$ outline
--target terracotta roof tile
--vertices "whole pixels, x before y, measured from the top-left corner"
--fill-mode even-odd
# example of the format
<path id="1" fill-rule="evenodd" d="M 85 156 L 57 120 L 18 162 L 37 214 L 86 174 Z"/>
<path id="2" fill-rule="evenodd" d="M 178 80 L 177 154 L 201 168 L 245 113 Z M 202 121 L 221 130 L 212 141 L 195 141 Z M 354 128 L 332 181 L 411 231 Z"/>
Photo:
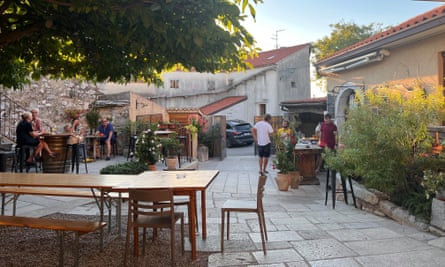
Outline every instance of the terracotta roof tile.
<path id="1" fill-rule="evenodd" d="M 445 16 L 445 5 L 441 6 L 410 19 L 396 26 L 389 28 L 389 29 L 371 36 L 352 45 L 338 51 L 318 61 L 324 61 L 338 56 L 344 54 L 361 47 L 393 35 L 397 33 L 417 26 L 427 21 L 435 18 L 439 16 Z"/>
<path id="2" fill-rule="evenodd" d="M 254 58 L 250 58 L 246 61 L 249 62 L 255 68 L 257 68 L 271 65 L 275 64 L 281 60 L 292 54 L 309 46 L 311 45 L 307 42 L 306 44 L 298 45 L 290 47 L 284 47 L 277 49 L 258 53 L 258 56 Z"/>
<path id="3" fill-rule="evenodd" d="M 204 106 L 200 108 L 201 112 L 205 115 L 211 115 L 230 107 L 241 102 L 245 101 L 247 98 L 247 96 L 230 96 Z"/>

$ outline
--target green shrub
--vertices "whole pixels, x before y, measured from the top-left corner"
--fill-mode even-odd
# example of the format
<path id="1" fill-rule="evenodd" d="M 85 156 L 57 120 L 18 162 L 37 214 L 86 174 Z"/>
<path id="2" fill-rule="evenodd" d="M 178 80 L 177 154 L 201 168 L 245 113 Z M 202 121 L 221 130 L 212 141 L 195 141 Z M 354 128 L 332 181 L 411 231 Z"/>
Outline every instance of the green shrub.
<path id="1" fill-rule="evenodd" d="M 147 166 L 143 163 L 135 161 L 136 162 L 127 162 L 119 164 L 111 165 L 105 167 L 100 170 L 100 174 L 139 174 L 145 171 Z"/>
<path id="2" fill-rule="evenodd" d="M 340 131 L 340 142 L 345 145 L 344 149 L 340 149 L 336 153 L 325 153 L 324 157 L 328 166 L 339 171 L 344 174 L 360 178 L 362 183 L 368 188 L 373 188 L 387 194 L 394 203 L 406 207 L 414 214 L 427 217 L 430 209 L 421 184 L 424 170 L 443 164 L 442 159 L 429 156 L 433 139 L 429 136 L 427 126 L 440 121 L 440 110 L 444 108 L 444 98 L 439 88 L 428 93 L 422 88 L 416 88 L 409 92 L 400 93 L 400 90 L 388 88 L 379 88 L 362 92 L 356 92 L 356 102 L 357 106 L 349 109 L 346 120 Z"/>

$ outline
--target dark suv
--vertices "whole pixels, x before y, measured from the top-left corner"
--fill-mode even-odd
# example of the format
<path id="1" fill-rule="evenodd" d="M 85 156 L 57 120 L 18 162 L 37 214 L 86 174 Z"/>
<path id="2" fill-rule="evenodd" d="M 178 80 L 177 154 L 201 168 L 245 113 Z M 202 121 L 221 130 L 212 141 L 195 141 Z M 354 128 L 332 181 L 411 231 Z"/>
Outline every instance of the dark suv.
<path id="1" fill-rule="evenodd" d="M 244 121 L 238 120 L 227 120 L 226 125 L 226 146 L 229 147 L 241 145 L 249 145 L 253 143 L 253 137 L 251 133 L 251 131 L 252 127 L 250 123 Z"/>

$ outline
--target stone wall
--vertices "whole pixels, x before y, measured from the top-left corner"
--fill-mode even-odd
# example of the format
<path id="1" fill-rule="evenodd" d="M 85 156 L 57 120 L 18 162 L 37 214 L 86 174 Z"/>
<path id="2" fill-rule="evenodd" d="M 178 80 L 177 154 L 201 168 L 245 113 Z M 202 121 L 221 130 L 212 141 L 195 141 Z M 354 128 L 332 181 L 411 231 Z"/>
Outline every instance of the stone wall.
<path id="1" fill-rule="evenodd" d="M 76 80 L 58 80 L 43 79 L 33 82 L 22 90 L 15 91 L 10 89 L 0 88 L 9 97 L 21 106 L 17 113 L 25 111 L 29 111 L 33 108 L 39 108 L 39 115 L 47 129 L 56 126 L 58 130 L 62 130 L 64 125 L 68 124 L 71 121 L 65 117 L 65 110 L 70 109 L 74 109 L 87 110 L 90 104 L 94 102 L 98 96 L 104 94 L 97 86 L 91 83 L 87 83 Z M 84 116 L 81 119 L 83 125 L 87 126 Z M 9 107 L 2 104 L 2 112 Z M 15 127 L 15 125 L 9 125 L 9 127 Z M 18 121 L 21 115 L 18 114 Z M 20 110 L 22 108 L 25 110 Z"/>

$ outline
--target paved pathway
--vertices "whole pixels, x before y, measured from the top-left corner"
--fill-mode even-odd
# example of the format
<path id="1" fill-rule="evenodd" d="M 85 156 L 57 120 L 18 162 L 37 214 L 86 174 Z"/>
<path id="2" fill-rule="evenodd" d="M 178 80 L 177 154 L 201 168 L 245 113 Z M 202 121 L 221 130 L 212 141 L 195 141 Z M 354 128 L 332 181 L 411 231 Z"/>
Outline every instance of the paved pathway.
<path id="1" fill-rule="evenodd" d="M 325 207 L 323 186 L 311 185 L 300 186 L 297 190 L 292 189 L 286 192 L 279 191 L 273 179 L 275 171 L 271 170 L 266 185 L 264 201 L 266 222 L 269 240 L 266 245 L 268 250 L 266 256 L 263 255 L 257 219 L 255 215 L 243 214 L 231 216 L 231 240 L 225 242 L 225 254 L 220 253 L 220 207 L 225 200 L 231 198 L 255 198 L 258 175 L 257 159 L 253 156 L 231 156 L 222 161 L 214 160 L 199 163 L 200 169 L 217 169 L 221 172 L 207 191 L 208 225 L 208 238 L 204 241 L 198 237 L 198 251 L 215 252 L 209 256 L 209 266 L 293 266 L 344 266 L 445 266 L 445 237 L 438 237 L 428 233 L 421 232 L 411 227 L 401 225 L 389 219 L 376 216 L 347 205 L 337 200 L 336 210 L 332 209 L 330 201 Z M 19 200 L 18 214 L 26 213 L 30 216 L 41 216 L 56 212 L 87 214 L 97 214 L 97 209 L 90 200 L 70 198 L 23 196 Z M 88 164 L 90 173 L 98 173 L 102 167 L 115 162 L 125 162 L 126 158 L 118 157 L 108 161 L 100 161 Z"/>

